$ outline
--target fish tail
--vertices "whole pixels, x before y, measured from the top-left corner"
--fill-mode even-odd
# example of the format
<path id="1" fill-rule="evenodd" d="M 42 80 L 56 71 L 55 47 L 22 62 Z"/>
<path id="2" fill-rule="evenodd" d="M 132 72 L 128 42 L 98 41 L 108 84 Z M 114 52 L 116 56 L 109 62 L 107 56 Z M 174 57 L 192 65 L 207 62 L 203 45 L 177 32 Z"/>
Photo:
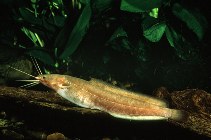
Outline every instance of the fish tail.
<path id="1" fill-rule="evenodd" d="M 169 118 L 171 120 L 179 121 L 183 121 L 183 122 L 187 120 L 188 116 L 189 116 L 187 112 L 183 110 L 171 109 L 170 112 L 171 110 L 171 114 Z"/>

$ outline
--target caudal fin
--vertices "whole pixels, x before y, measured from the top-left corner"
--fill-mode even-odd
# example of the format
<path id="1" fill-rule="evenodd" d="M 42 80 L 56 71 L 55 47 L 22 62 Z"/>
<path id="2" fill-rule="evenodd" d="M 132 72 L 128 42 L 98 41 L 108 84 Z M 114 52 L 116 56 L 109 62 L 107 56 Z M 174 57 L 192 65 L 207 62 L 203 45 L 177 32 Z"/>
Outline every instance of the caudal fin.
<path id="1" fill-rule="evenodd" d="M 189 116 L 187 112 L 182 110 L 171 109 L 171 117 L 170 115 L 169 119 L 177 121 L 186 121 L 188 117 Z"/>

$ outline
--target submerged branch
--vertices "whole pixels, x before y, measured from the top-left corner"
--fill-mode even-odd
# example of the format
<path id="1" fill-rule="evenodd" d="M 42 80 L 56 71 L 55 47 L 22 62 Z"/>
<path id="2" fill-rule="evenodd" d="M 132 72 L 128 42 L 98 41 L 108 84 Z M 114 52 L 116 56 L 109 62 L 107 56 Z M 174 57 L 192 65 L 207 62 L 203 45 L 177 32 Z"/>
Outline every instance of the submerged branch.
<path id="1" fill-rule="evenodd" d="M 175 91 L 171 93 L 167 93 L 169 92 L 164 88 L 160 88 L 156 91 L 156 95 L 164 99 L 168 100 L 168 101 L 172 107 L 180 110 L 184 110 L 188 113 L 188 117 L 184 120 L 180 122 L 169 120 L 169 122 L 182 127 L 193 131 L 199 134 L 205 135 L 206 136 L 211 137 L 211 94 L 199 89 L 189 89 L 181 91 Z"/>
<path id="2" fill-rule="evenodd" d="M 5 99 L 15 100 L 16 102 L 20 102 L 32 104 L 42 107 L 46 107 L 54 110 L 69 111 L 76 111 L 80 113 L 95 114 L 101 112 L 97 110 L 88 109 L 79 107 L 75 107 L 73 104 L 68 101 L 67 101 L 58 95 L 54 92 L 46 92 L 40 91 L 28 90 L 20 88 L 10 87 L 0 87 L 0 100 Z"/>

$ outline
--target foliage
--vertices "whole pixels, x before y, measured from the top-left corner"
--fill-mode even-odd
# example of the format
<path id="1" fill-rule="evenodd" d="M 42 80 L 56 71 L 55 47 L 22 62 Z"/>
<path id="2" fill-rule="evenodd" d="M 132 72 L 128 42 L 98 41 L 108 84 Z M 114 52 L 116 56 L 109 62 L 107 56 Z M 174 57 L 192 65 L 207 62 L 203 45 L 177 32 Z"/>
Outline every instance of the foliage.
<path id="1" fill-rule="evenodd" d="M 189 60 L 198 56 L 195 44 L 200 43 L 203 39 L 207 26 L 207 22 L 203 15 L 195 9 L 191 9 L 191 7 L 187 7 L 178 1 L 162 0 L 123 0 L 119 1 L 109 0 L 75 0 L 71 1 L 59 0 L 31 0 L 31 2 L 26 3 L 23 1 L 17 4 L 17 2 L 11 0 L 9 1 L 3 1 L 0 3 L 9 7 L 14 6 L 10 12 L 13 24 L 17 25 L 14 30 L 15 34 L 18 39 L 16 47 L 25 49 L 25 53 L 35 57 L 44 63 L 52 66 L 56 66 L 60 65 L 64 62 L 68 63 L 71 59 L 71 56 L 75 53 L 77 49 L 83 46 L 89 36 L 103 40 L 98 45 L 102 46 L 111 45 L 114 50 L 121 51 L 123 50 L 135 54 L 138 59 L 145 60 L 146 50 L 144 49 L 154 45 L 154 43 L 160 43 L 165 40 L 169 41 L 169 46 L 173 47 L 178 57 L 183 60 Z M 105 25 L 109 30 L 112 25 L 112 30 L 106 32 L 110 36 L 106 38 L 100 36 L 101 33 L 95 34 L 93 32 Z M 5 37 L 0 40 L 3 44 L 11 45 L 11 40 Z M 184 27 L 189 33 L 183 32 Z M 185 25 L 181 28 L 176 25 Z M 7 24 L 6 20 L 3 24 Z M 138 26 L 133 27 L 134 24 Z M 14 7 L 18 5 L 18 8 Z"/>
<path id="2" fill-rule="evenodd" d="M 203 38 L 205 31 L 206 28 L 204 27 L 208 26 L 206 24 L 206 20 L 202 15 L 198 14 L 200 12 L 196 11 L 192 11 L 188 9 L 186 9 L 179 4 L 177 3 L 175 3 L 172 8 L 172 10 L 175 16 L 176 16 L 181 20 L 187 24 L 188 28 L 190 28 L 197 36 L 200 41 Z"/>
<path id="3" fill-rule="evenodd" d="M 154 8 L 160 8 L 162 1 L 163 0 L 140 0 L 142 1 L 138 0 L 122 0 L 121 2 L 120 9 L 125 11 L 132 12 L 144 12 L 152 10 Z"/>
<path id="4" fill-rule="evenodd" d="M 91 16 L 91 8 L 89 4 L 86 4 L 86 5 L 83 10 L 80 17 L 79 18 L 76 24 L 71 33 L 65 46 L 65 50 L 63 52 L 60 56 L 60 59 L 65 59 L 71 55 L 77 48 L 82 40 L 85 34 L 88 27 L 89 27 L 89 23 Z"/>

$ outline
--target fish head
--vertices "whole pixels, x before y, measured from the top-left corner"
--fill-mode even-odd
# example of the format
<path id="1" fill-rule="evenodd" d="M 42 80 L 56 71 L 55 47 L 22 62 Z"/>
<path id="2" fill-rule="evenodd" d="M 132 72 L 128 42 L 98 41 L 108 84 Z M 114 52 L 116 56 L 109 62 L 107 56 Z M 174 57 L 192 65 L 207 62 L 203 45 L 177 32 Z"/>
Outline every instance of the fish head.
<path id="1" fill-rule="evenodd" d="M 70 83 L 65 76 L 66 75 L 52 74 L 42 74 L 44 75 L 39 75 L 36 77 L 37 81 L 38 79 L 40 83 L 56 91 L 58 91 L 60 89 L 64 89 L 69 87 L 70 85 Z"/>

